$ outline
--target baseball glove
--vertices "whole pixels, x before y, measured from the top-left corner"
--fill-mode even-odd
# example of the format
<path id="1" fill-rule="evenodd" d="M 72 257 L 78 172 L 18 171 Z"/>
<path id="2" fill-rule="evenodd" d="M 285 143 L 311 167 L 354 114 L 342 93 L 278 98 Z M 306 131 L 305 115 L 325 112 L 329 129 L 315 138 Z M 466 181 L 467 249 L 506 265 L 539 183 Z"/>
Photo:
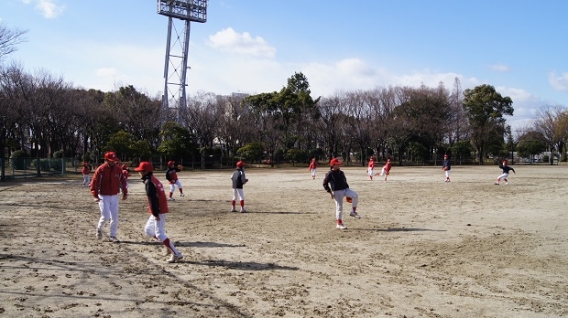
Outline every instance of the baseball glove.
<path id="1" fill-rule="evenodd" d="M 346 197 L 345 196 L 346 202 L 351 203 L 352 203 L 352 198 L 350 197 Z"/>
<path id="2" fill-rule="evenodd" d="M 181 170 L 185 170 L 184 169 L 183 165 L 179 164 L 177 167 L 177 169 L 181 171 Z"/>

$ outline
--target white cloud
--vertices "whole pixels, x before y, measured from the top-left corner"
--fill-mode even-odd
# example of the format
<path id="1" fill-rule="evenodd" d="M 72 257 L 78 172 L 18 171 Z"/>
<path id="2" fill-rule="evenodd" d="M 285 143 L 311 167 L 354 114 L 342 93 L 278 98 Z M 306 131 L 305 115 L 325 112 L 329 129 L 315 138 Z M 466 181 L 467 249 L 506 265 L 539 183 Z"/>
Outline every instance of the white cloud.
<path id="1" fill-rule="evenodd" d="M 268 44 L 262 37 L 258 37 L 253 38 L 248 32 L 238 33 L 236 31 L 229 27 L 209 37 L 209 43 L 213 48 L 217 48 L 224 51 L 260 57 L 275 58 L 276 49 Z"/>
<path id="2" fill-rule="evenodd" d="M 502 64 L 493 64 L 495 65 L 491 65 L 490 68 L 491 70 L 499 72 L 507 72 L 511 71 L 510 67 L 508 65 Z"/>
<path id="3" fill-rule="evenodd" d="M 22 0 L 23 4 L 27 4 L 36 3 L 34 8 L 38 11 L 40 11 L 45 18 L 50 19 L 56 18 L 62 14 L 65 8 L 65 5 L 57 5 L 54 0 Z"/>
<path id="4" fill-rule="evenodd" d="M 556 90 L 563 91 L 568 91 L 568 72 L 563 73 L 560 75 L 558 75 L 554 72 L 550 72 L 548 78 L 549 82 L 552 87 Z"/>
<path id="5" fill-rule="evenodd" d="M 117 84 L 132 85 L 141 91 L 147 91 L 151 97 L 157 93 L 163 91 L 163 82 L 164 52 L 163 48 L 110 43 L 82 42 L 70 44 L 64 47 L 59 47 L 57 53 L 59 60 L 64 61 L 61 65 L 51 65 L 58 69 L 65 69 L 65 79 L 76 86 L 87 88 L 99 89 L 103 91 L 112 91 L 117 88 Z M 67 65 L 81 65 L 81 67 L 68 68 Z M 82 59 L 83 56 L 90 56 L 87 60 Z"/>

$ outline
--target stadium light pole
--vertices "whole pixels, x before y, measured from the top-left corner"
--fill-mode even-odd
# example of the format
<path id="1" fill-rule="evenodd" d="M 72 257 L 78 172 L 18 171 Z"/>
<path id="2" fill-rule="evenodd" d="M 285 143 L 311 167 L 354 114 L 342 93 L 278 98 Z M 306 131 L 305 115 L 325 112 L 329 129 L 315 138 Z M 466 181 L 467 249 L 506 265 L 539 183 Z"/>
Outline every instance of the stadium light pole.
<path id="1" fill-rule="evenodd" d="M 176 117 L 178 117 L 180 111 L 185 111 L 187 106 L 186 93 L 186 82 L 190 33 L 190 23 L 193 22 L 205 23 L 207 19 L 207 6 L 208 0 L 157 0 L 158 13 L 168 17 L 168 31 L 165 57 L 164 76 L 164 92 L 162 96 L 162 102 L 161 123 L 163 124 L 171 108 L 177 109 Z M 180 19 L 184 25 L 180 31 L 174 22 Z"/>

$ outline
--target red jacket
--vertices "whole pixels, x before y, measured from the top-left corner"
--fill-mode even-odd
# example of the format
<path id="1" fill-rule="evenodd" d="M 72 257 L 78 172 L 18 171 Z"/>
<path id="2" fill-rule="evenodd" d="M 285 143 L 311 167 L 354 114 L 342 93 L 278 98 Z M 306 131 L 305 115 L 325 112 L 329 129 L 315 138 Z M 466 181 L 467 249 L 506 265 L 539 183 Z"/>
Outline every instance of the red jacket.
<path id="1" fill-rule="evenodd" d="M 107 164 L 109 163 L 104 163 L 96 169 L 92 179 L 91 186 L 91 193 L 97 199 L 99 194 L 104 195 L 117 195 L 122 187 L 123 190 L 123 194 L 127 196 L 126 181 L 124 177 L 123 178 L 122 170 L 118 164 L 116 164 L 112 167 Z"/>

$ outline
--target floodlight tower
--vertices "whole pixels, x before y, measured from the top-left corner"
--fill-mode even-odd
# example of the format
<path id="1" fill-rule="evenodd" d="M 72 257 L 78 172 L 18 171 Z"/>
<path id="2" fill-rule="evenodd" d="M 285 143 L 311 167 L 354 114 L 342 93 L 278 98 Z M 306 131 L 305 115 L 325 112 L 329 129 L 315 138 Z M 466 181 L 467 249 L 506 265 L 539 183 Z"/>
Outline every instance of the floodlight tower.
<path id="1" fill-rule="evenodd" d="M 164 79 L 164 94 L 162 97 L 162 121 L 171 108 L 175 107 L 179 111 L 183 111 L 187 107 L 186 98 L 186 78 L 188 66 L 188 54 L 190 34 L 190 25 L 191 21 L 202 23 L 206 22 L 207 16 L 207 0 L 158 0 L 158 14 L 164 15 L 168 17 L 168 34 L 165 58 Z M 181 31 L 174 22 L 174 18 L 183 21 L 184 26 Z M 175 37 L 172 36 L 172 31 L 175 31 Z"/>

